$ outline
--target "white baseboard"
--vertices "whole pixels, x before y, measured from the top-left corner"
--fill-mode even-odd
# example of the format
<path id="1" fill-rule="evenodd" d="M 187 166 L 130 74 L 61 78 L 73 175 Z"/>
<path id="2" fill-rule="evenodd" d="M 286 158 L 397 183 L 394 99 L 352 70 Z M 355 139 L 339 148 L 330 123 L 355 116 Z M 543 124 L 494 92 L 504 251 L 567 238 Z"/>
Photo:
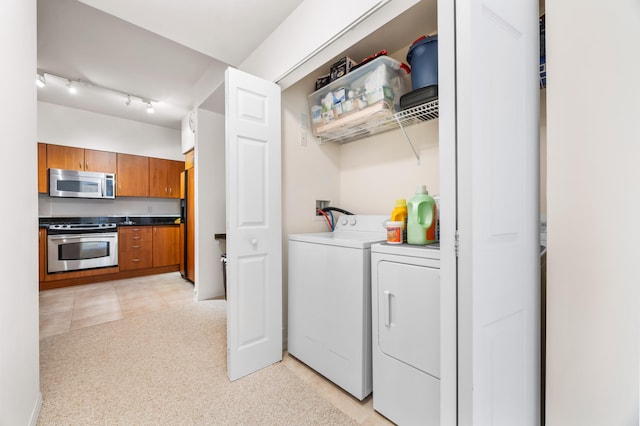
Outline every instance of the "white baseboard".
<path id="1" fill-rule="evenodd" d="M 41 392 L 38 392 L 38 395 L 34 405 L 29 423 L 30 426 L 36 426 L 42 406 L 42 396 Z"/>

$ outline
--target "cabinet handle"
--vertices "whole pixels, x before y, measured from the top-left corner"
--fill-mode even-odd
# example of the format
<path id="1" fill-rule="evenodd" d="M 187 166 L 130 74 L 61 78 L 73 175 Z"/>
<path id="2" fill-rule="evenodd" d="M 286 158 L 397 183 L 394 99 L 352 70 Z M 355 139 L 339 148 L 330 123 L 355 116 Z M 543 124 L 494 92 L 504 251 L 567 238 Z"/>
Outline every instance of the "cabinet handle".
<path id="1" fill-rule="evenodd" d="M 142 246 L 136 245 L 135 246 L 131 246 L 131 248 L 139 248 Z"/>
<path id="2" fill-rule="evenodd" d="M 82 160 L 80 160 L 79 163 L 79 168 L 82 169 Z"/>
<path id="3" fill-rule="evenodd" d="M 131 239 L 140 239 L 142 238 L 138 236 L 135 236 L 131 237 Z"/>
<path id="4" fill-rule="evenodd" d="M 169 189 L 169 193 L 172 194 L 172 189 L 171 186 Z"/>
<path id="5" fill-rule="evenodd" d="M 166 186 L 165 188 L 165 193 L 169 192 L 168 191 L 168 189 Z"/>
<path id="6" fill-rule="evenodd" d="M 139 262 L 142 260 L 140 259 L 132 259 L 132 262 Z"/>

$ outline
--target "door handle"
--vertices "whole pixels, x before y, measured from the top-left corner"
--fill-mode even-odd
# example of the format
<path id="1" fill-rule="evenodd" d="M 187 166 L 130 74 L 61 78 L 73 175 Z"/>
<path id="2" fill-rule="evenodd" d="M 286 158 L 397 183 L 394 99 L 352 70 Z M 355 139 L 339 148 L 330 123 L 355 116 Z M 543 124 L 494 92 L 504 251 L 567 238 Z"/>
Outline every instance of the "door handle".
<path id="1" fill-rule="evenodd" d="M 383 305 L 384 324 L 386 327 L 390 327 L 391 323 L 391 293 L 389 290 L 385 290 L 383 294 L 384 295 L 383 300 Z"/>
<path id="2" fill-rule="evenodd" d="M 253 238 L 255 239 L 251 239 L 250 243 L 252 244 L 250 245 L 256 246 L 258 241 L 256 240 L 258 239 Z"/>

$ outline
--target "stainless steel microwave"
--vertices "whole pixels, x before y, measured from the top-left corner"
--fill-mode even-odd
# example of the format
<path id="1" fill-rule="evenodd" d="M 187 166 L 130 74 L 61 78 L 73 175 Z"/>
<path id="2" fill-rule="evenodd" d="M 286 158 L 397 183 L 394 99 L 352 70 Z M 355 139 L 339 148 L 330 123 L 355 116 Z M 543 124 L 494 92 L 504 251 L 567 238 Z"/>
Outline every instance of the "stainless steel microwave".
<path id="1" fill-rule="evenodd" d="M 81 198 L 115 199 L 115 174 L 111 173 L 106 173 L 82 171 L 57 169 L 50 168 L 49 171 L 49 196 L 54 197 Z"/>

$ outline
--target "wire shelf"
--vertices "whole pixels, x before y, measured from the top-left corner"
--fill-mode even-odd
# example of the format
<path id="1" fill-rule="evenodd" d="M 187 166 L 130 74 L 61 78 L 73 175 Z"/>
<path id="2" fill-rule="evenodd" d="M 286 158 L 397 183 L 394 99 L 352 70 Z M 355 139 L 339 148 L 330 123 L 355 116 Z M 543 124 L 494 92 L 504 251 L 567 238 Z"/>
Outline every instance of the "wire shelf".
<path id="1" fill-rule="evenodd" d="M 394 112 L 383 103 L 379 104 L 369 112 L 369 108 L 363 110 L 357 115 L 350 117 L 346 117 L 333 123 L 330 129 L 319 131 L 317 136 L 321 139 L 321 143 L 332 142 L 344 143 L 351 142 L 366 137 L 403 127 L 405 127 L 435 119 L 439 117 L 439 99 L 434 100 L 402 111 Z"/>

